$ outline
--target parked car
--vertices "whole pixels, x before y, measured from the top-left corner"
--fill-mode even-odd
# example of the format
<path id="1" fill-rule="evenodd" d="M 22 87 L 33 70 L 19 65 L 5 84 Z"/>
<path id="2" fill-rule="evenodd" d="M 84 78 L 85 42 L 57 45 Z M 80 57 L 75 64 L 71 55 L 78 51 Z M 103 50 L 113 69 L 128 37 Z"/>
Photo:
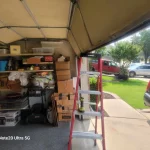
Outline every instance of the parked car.
<path id="1" fill-rule="evenodd" d="M 128 69 L 142 65 L 141 63 L 131 63 L 128 68 Z"/>
<path id="2" fill-rule="evenodd" d="M 146 91 L 144 95 L 144 103 L 145 105 L 150 107 L 150 80 L 147 86 Z"/>
<path id="3" fill-rule="evenodd" d="M 140 76 L 144 76 L 145 77 L 150 76 L 150 64 L 143 64 L 145 65 L 135 66 L 134 68 L 134 66 L 128 69 L 129 73 L 130 78 L 131 77 Z"/>
<path id="4" fill-rule="evenodd" d="M 102 65 L 103 73 L 110 74 L 115 74 L 115 75 L 119 74 L 120 68 L 116 62 L 109 60 L 102 60 Z M 92 63 L 92 69 L 93 71 L 97 71 L 98 69 L 98 62 L 94 60 L 93 59 L 91 65 Z"/>

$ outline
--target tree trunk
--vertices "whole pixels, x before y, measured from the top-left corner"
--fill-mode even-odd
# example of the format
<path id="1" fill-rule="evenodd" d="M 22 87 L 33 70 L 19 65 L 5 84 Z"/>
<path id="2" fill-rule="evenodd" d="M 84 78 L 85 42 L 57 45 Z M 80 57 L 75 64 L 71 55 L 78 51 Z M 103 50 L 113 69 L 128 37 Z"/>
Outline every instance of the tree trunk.
<path id="1" fill-rule="evenodd" d="M 145 64 L 147 64 L 147 61 L 148 57 L 145 57 Z"/>

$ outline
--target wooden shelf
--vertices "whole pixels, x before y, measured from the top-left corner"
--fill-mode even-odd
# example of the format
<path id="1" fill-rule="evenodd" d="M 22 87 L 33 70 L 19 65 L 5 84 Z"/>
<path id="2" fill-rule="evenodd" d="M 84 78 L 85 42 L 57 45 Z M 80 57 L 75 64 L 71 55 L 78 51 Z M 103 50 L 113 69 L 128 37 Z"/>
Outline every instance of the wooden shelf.
<path id="1" fill-rule="evenodd" d="M 27 109 L 28 108 L 28 104 L 27 106 L 20 108 L 16 108 L 4 109 L 0 109 L 0 111 L 4 111 L 8 110 L 12 111 L 10 110 L 20 110 Z"/>
<path id="2" fill-rule="evenodd" d="M 53 62 L 41 62 L 39 63 L 33 63 L 36 64 L 53 64 Z M 26 62 L 23 62 L 24 65 L 32 65 Z"/>
<path id="3" fill-rule="evenodd" d="M 54 54 L 51 53 L 26 53 L 22 54 L 0 54 L 0 57 L 4 57 L 13 56 L 11 57 L 20 56 L 50 56 Z"/>
<path id="4" fill-rule="evenodd" d="M 0 89 L 0 92 L 7 91 L 13 91 L 10 89 Z"/>
<path id="5" fill-rule="evenodd" d="M 55 70 L 25 70 L 23 71 L 0 71 L 0 73 L 5 73 L 18 72 L 53 72 Z"/>

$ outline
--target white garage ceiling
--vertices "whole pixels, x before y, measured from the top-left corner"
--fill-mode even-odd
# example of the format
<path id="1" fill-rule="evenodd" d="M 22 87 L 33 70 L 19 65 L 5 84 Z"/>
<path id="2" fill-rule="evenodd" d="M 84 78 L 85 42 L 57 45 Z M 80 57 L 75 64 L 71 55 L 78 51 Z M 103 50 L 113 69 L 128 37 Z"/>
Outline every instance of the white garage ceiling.
<path id="1" fill-rule="evenodd" d="M 127 1 L 119 0 L 56 0 L 0 0 L 0 41 L 6 43 L 10 43 L 14 41 L 26 38 L 35 38 L 66 39 L 69 41 L 75 52 L 78 56 L 82 52 L 86 52 L 103 45 L 115 39 L 120 37 L 134 29 L 139 27 L 143 25 L 149 21 L 150 17 L 150 0 L 125 0 Z"/>

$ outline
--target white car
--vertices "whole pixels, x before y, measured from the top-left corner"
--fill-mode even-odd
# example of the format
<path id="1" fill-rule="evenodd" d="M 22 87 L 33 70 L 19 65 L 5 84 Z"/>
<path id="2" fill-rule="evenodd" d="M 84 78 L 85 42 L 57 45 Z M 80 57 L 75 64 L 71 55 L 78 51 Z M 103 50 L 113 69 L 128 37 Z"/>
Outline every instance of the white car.
<path id="1" fill-rule="evenodd" d="M 150 76 L 150 64 L 142 64 L 144 65 L 136 66 L 135 66 L 128 68 L 129 74 L 130 77 L 139 76 L 144 76 L 145 77 Z"/>
<path id="2" fill-rule="evenodd" d="M 141 63 L 131 63 L 128 68 L 129 69 L 134 68 L 132 67 L 136 67 L 142 65 Z"/>

